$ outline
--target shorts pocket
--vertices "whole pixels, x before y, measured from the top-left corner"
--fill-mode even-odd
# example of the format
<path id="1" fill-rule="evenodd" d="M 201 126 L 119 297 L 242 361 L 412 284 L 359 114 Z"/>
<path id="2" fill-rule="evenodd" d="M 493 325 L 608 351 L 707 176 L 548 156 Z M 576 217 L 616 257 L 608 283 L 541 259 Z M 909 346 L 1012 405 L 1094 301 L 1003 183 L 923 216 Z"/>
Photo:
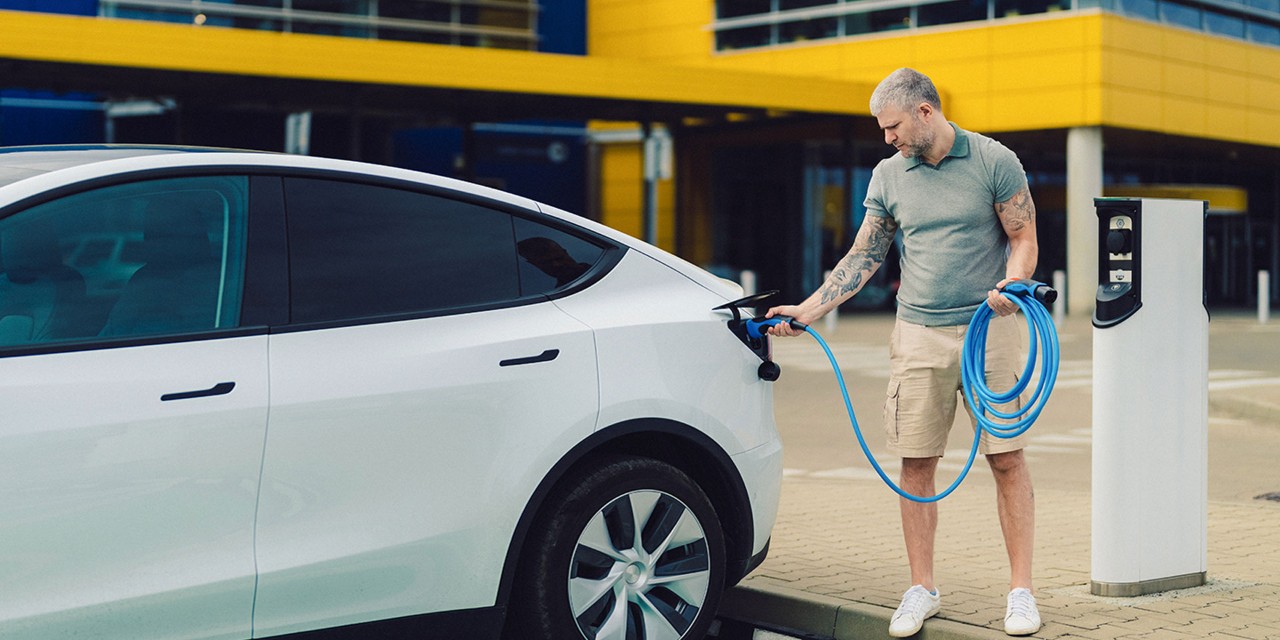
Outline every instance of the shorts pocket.
<path id="1" fill-rule="evenodd" d="M 887 389 L 884 407 L 884 427 L 889 445 L 897 445 L 899 436 L 898 419 L 898 407 L 901 381 L 897 379 L 891 378 Z"/>

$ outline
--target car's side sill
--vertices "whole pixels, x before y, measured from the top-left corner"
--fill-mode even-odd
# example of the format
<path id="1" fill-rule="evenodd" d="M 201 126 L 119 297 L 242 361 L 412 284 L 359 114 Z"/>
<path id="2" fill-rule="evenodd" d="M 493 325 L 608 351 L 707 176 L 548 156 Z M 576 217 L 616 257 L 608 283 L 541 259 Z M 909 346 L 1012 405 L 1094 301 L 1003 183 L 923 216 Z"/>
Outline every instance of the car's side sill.
<path id="1" fill-rule="evenodd" d="M 409 637 L 418 640 L 498 640 L 501 634 L 505 611 L 497 606 L 483 608 L 422 615 L 350 625 L 340 627 L 276 636 L 270 636 L 271 640 L 402 640 Z"/>

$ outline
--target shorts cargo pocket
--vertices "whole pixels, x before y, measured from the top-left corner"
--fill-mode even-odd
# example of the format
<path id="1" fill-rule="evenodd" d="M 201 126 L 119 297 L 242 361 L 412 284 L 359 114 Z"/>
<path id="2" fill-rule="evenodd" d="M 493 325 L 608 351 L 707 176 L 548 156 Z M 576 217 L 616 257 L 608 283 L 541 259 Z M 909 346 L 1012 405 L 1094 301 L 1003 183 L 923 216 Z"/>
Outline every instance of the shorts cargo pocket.
<path id="1" fill-rule="evenodd" d="M 888 444 L 893 445 L 897 445 L 899 436 L 898 417 L 898 406 L 901 381 L 896 379 L 891 379 L 887 389 L 884 407 L 884 426 L 886 433 Z"/>

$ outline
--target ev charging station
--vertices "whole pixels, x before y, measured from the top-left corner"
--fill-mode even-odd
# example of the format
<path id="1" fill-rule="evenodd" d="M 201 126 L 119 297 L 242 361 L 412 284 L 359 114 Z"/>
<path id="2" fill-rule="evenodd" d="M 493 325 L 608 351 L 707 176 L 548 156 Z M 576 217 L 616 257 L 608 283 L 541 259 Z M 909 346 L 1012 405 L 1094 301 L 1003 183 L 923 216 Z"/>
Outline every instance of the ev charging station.
<path id="1" fill-rule="evenodd" d="M 1093 325 L 1092 527 L 1091 594 L 1128 597 L 1203 585 L 1207 577 L 1208 313 L 1204 303 L 1204 232 L 1207 202 L 1138 198 L 1098 198 L 1099 279 Z"/>

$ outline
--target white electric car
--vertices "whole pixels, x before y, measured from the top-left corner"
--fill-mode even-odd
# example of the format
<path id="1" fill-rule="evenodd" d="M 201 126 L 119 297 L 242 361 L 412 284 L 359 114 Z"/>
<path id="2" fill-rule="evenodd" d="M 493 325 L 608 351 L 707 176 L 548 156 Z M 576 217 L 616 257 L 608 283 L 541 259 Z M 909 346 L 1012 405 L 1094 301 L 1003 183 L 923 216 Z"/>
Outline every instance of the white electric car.
<path id="1" fill-rule="evenodd" d="M 764 559 L 779 497 L 781 456 L 769 385 L 757 372 L 768 346 L 735 337 L 727 304 L 742 290 L 651 246 L 589 221 L 513 195 L 436 176 L 372 165 L 278 154 L 183 148 L 84 146 L 0 149 L 0 638 L 227 639 L 278 637 L 424 638 L 699 639 L 710 624 L 722 592 Z M 105 240 L 129 254 L 82 260 L 87 244 Z"/>

